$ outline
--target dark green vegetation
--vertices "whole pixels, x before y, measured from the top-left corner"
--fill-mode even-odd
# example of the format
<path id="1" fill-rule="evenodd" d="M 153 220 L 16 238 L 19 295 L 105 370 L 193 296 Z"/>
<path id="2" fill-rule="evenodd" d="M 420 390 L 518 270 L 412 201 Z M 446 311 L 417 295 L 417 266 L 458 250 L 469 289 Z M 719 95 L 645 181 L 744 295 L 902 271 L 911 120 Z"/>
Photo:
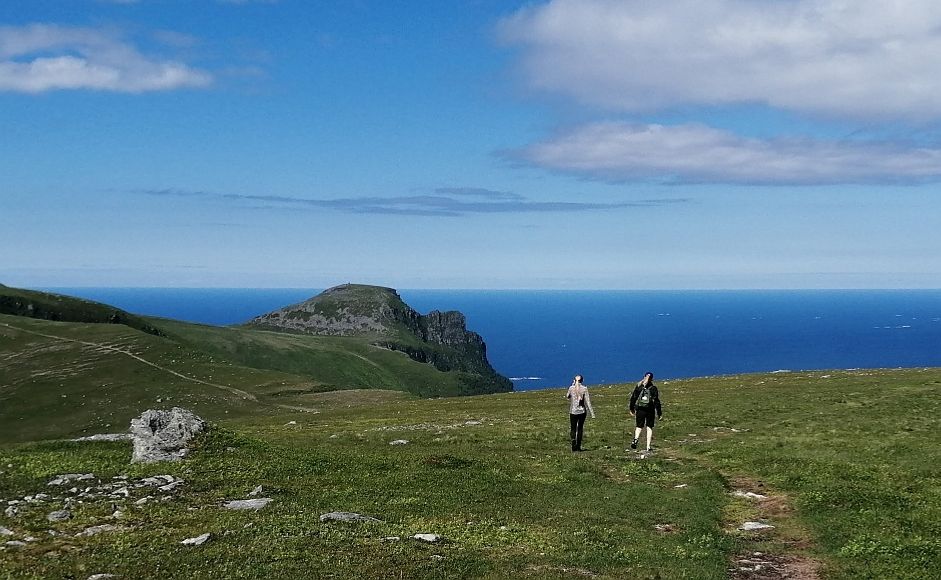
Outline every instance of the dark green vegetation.
<path id="1" fill-rule="evenodd" d="M 0 287 L 0 304 L 10 314 L 0 314 L 0 442 L 74 436 L 126 426 L 131 418 L 158 404 L 187 406 L 211 420 L 228 416 L 261 415 L 308 407 L 311 394 L 334 390 L 370 388 L 405 391 L 420 396 L 465 395 L 504 389 L 509 381 L 490 370 L 476 368 L 443 370 L 430 363 L 417 361 L 402 352 L 374 345 L 375 336 L 314 336 L 253 328 L 217 327 L 135 316 L 102 304 L 57 295 Z M 423 343 L 412 337 L 415 348 L 437 349 L 459 359 L 458 351 L 445 345 Z"/>
<path id="2" fill-rule="evenodd" d="M 111 306 L 78 298 L 55 294 L 22 289 L 11 288 L 0 284 L 0 314 L 6 314 L 55 321 L 89 323 L 120 324 L 146 333 L 160 335 L 159 331 L 141 317 L 133 315 Z"/>
<path id="3" fill-rule="evenodd" d="M 427 400 L 387 391 L 367 390 L 311 394 L 306 401 L 320 413 L 280 411 L 221 419 L 188 460 L 175 465 L 129 466 L 129 444 L 46 442 L 0 446 L 0 499 L 10 499 L 47 490 L 46 482 L 56 474 L 92 472 L 102 478 L 168 473 L 187 480 L 170 502 L 123 507 L 124 517 L 110 521 L 111 506 L 91 503 L 75 506 L 75 520 L 51 525 L 43 516 L 61 505 L 31 506 L 15 517 L 0 517 L 0 525 L 39 540 L 0 552 L 0 578 L 77 577 L 106 572 L 123 577 L 547 578 L 572 577 L 627 578 L 726 578 L 738 559 L 757 551 L 782 566 L 827 578 L 941 578 L 941 433 L 941 369 L 772 374 L 662 382 L 666 418 L 657 430 L 658 453 L 642 461 L 625 449 L 629 426 L 625 409 L 628 386 L 591 389 L 598 419 L 586 423 L 586 453 L 568 453 L 566 403 L 560 390 Z M 218 507 L 223 500 L 244 498 L 258 484 L 274 502 L 260 512 L 227 512 Z M 348 510 L 379 518 L 382 523 L 319 522 L 320 513 Z M 71 534 L 100 523 L 114 523 L 122 529 L 88 538 L 47 534 L 49 529 Z M 755 533 L 735 531 L 744 520 L 764 519 L 776 529 Z M 415 533 L 438 533 L 449 541 L 431 546 L 408 538 Z M 202 547 L 181 546 L 179 541 L 208 531 L 213 537 Z M 731 497 L 733 489 L 769 495 L 759 502 Z M 388 445 L 395 439 L 408 439 L 408 445 Z"/>

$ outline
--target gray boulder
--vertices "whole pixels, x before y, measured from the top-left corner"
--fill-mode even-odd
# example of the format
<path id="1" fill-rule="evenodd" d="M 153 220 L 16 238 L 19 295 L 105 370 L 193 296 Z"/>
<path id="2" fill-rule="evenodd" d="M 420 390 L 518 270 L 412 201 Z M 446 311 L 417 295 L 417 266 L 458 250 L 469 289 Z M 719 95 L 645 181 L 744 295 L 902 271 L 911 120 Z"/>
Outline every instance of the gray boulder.
<path id="1" fill-rule="evenodd" d="M 188 451 L 187 445 L 193 437 L 204 430 L 205 422 L 192 412 L 175 406 L 170 411 L 160 410 L 147 410 L 140 416 L 132 420 L 130 429 L 133 440 L 133 450 L 132 463 L 153 463 L 161 461 L 178 461 L 187 455 Z"/>

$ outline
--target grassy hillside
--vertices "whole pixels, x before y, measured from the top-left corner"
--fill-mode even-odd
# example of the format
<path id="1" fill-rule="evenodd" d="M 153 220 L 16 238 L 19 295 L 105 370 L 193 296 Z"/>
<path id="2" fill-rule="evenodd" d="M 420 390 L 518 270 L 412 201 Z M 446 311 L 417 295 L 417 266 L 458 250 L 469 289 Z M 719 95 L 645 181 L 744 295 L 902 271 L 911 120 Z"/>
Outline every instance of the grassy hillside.
<path id="1" fill-rule="evenodd" d="M 13 288 L 0 285 L 0 314 L 6 314 L 54 321 L 111 324 L 121 324 L 151 334 L 159 334 L 158 330 L 139 317 L 112 306 L 74 297 L 37 291 Z"/>
<path id="2" fill-rule="evenodd" d="M 941 412 L 941 369 L 909 370 L 796 373 L 695 379 L 661 384 L 665 416 L 657 431 L 658 452 L 645 460 L 625 449 L 628 428 L 625 385 L 591 389 L 598 419 L 586 423 L 586 453 L 568 452 L 566 406 L 561 390 L 428 400 L 390 400 L 384 391 L 352 391 L 311 394 L 321 413 L 288 412 L 222 418 L 188 460 L 176 465 L 130 466 L 128 444 L 46 442 L 0 446 L 0 499 L 8 500 L 42 492 L 60 496 L 45 483 L 56 474 L 92 472 L 104 480 L 169 473 L 186 481 L 168 500 L 132 505 L 145 491 L 135 489 L 128 499 L 73 504 L 74 520 L 48 523 L 44 515 L 63 506 L 61 498 L 25 505 L 15 517 L 0 515 L 0 522 L 18 541 L 31 534 L 37 540 L 0 551 L 0 578 L 86 577 L 97 572 L 129 577 L 624 578 L 941 578 Z M 223 500 L 244 498 L 258 484 L 273 502 L 260 512 L 229 512 L 219 507 Z M 320 515 L 332 511 L 354 511 L 382 520 L 369 523 L 320 522 Z M 735 530 L 745 520 L 762 520 L 776 527 L 759 533 Z M 76 532 L 107 522 L 119 529 L 89 537 L 74 537 Z M 438 533 L 447 540 L 429 545 L 409 538 L 417 533 Z M 209 531 L 212 536 L 204 546 L 182 546 L 180 541 Z M 763 501 L 732 497 L 735 490 L 761 493 Z M 112 502 L 124 513 L 114 520 Z"/>
<path id="3" fill-rule="evenodd" d="M 288 408 L 318 409 L 310 394 L 332 390 L 373 388 L 404 391 L 418 396 L 466 395 L 474 377 L 464 373 L 439 371 L 431 365 L 415 362 L 404 354 L 369 345 L 368 340 L 352 337 L 317 337 L 244 329 L 205 326 L 159 319 L 139 319 L 144 327 L 159 328 L 159 335 L 145 333 L 123 324 L 67 323 L 0 314 L 0 442 L 65 437 L 125 428 L 131 418 L 160 403 L 188 406 L 210 418 L 271 413 Z"/>

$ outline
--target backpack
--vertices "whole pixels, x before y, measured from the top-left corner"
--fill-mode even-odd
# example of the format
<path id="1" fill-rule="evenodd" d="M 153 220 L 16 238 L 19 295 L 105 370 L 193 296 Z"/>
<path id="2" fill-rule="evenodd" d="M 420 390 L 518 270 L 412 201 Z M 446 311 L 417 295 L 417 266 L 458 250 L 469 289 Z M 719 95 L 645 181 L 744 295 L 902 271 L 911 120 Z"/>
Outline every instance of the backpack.
<path id="1" fill-rule="evenodd" d="M 651 405 L 653 397 L 651 392 L 650 385 L 642 387 L 640 392 L 636 401 L 636 406 L 640 408 L 645 408 Z"/>

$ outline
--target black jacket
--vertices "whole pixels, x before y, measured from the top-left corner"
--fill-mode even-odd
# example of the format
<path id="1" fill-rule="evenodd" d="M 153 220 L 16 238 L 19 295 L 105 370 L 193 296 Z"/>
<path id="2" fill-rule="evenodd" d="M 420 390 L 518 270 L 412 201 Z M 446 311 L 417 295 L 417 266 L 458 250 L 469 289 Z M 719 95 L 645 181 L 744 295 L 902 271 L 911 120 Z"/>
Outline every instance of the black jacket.
<path id="1" fill-rule="evenodd" d="M 646 409 L 655 409 L 658 418 L 662 416 L 662 409 L 658 388 L 652 382 L 649 387 L 652 400 L 652 404 Z M 636 412 L 637 408 L 636 403 L 642 389 L 643 389 L 642 382 L 638 383 L 633 392 L 630 401 L 630 412 Z"/>

